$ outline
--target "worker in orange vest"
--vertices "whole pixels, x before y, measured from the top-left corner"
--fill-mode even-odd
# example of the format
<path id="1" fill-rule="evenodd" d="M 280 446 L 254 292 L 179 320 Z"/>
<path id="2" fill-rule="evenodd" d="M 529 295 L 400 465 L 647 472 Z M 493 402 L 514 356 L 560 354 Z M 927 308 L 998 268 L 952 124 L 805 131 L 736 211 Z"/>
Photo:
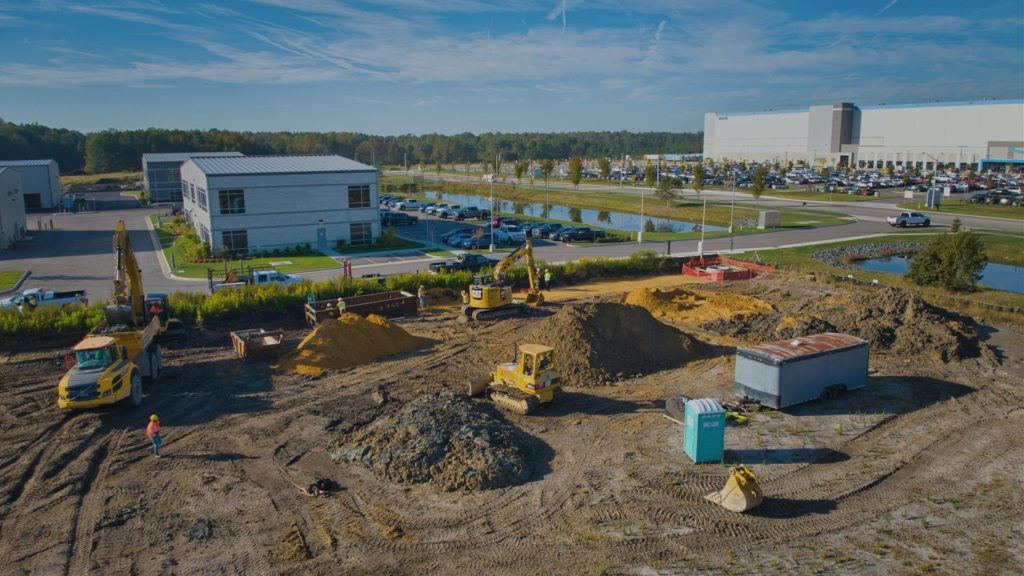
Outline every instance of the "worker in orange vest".
<path id="1" fill-rule="evenodd" d="M 162 443 L 161 432 L 161 426 L 157 414 L 150 415 L 150 421 L 146 429 L 146 435 L 151 439 L 154 453 L 158 459 L 160 456 L 160 448 Z"/>

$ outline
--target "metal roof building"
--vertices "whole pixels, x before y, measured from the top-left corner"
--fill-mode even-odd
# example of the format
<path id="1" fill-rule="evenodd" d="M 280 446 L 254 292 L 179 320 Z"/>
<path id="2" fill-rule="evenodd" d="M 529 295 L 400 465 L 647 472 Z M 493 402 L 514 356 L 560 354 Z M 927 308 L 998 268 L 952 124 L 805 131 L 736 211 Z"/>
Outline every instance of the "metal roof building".
<path id="1" fill-rule="evenodd" d="M 60 182 L 59 166 L 54 159 L 37 159 L 35 160 L 24 160 L 0 161 L 0 167 L 10 168 L 19 173 L 21 177 L 21 187 L 25 210 L 40 210 L 54 209 L 59 206 L 62 193 Z"/>
<path id="2" fill-rule="evenodd" d="M 181 167 L 181 186 L 184 212 L 187 219 L 215 255 L 224 252 L 261 252 L 306 245 L 321 250 L 333 249 L 340 243 L 362 245 L 372 243 L 380 234 L 380 219 L 378 209 L 378 171 L 373 167 L 337 155 L 312 155 L 308 156 L 282 156 L 194 157 L 186 161 Z"/>
<path id="3" fill-rule="evenodd" d="M 951 164 L 961 168 L 977 168 L 994 160 L 1024 160 L 1024 100 L 1012 99 L 860 106 L 848 102 L 811 106 L 805 109 L 728 113 L 705 113 L 703 154 L 705 159 L 788 163 L 802 161 L 813 165 L 834 164 L 879 169 L 885 166 L 911 165 L 928 170 Z"/>
<path id="4" fill-rule="evenodd" d="M 177 152 L 175 153 L 152 153 L 144 154 L 142 159 L 144 187 L 150 200 L 157 203 L 172 202 L 181 202 L 181 180 L 180 169 L 182 164 L 189 159 L 196 156 L 212 156 L 216 157 L 229 156 L 242 156 L 241 152 Z"/>

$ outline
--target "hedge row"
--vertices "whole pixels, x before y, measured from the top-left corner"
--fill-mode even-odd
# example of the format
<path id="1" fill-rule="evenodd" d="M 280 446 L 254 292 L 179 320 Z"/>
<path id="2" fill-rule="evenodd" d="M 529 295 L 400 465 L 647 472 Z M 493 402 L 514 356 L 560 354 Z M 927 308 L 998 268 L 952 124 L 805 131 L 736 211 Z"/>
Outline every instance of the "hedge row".
<path id="1" fill-rule="evenodd" d="M 470 284 L 473 275 L 468 272 L 450 272 L 441 274 L 404 274 L 385 277 L 383 284 L 375 279 L 348 279 L 339 277 L 310 283 L 256 287 L 207 294 L 198 292 L 176 292 L 170 295 L 170 308 L 176 317 L 189 324 L 216 326 L 241 319 L 256 319 L 267 322 L 298 317 L 311 289 L 320 300 L 340 297 L 399 290 L 415 293 L 421 284 L 428 288 L 442 288 L 460 291 Z M 36 340 L 57 334 L 83 334 L 103 319 L 103 305 L 96 304 L 88 307 L 75 305 L 59 309 L 45 307 L 25 314 L 15 310 L 0 310 L 0 347 L 8 347 L 19 339 Z M 640 251 L 625 260 L 597 257 L 556 265 L 540 264 L 542 270 L 549 269 L 559 285 L 582 283 L 595 279 L 678 273 L 680 260 Z M 526 268 L 518 265 L 508 272 L 507 278 L 514 286 L 526 286 L 528 282 Z"/>

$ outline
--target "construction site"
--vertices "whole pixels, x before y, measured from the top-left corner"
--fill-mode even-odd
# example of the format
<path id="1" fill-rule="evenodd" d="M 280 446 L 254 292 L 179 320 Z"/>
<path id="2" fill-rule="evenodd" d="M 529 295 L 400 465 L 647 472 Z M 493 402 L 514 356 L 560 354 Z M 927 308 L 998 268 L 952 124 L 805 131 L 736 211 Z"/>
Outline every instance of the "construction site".
<path id="1" fill-rule="evenodd" d="M 433 298 L 421 313 L 398 318 L 343 312 L 308 328 L 297 309 L 294 322 L 243 338 L 249 347 L 273 346 L 274 354 L 241 358 L 228 327 L 189 329 L 187 341 L 163 346 L 159 380 L 147 386 L 140 406 L 60 410 L 56 405 L 59 347 L 6 354 L 0 367 L 0 573 L 9 574 L 419 574 L 955 573 L 1016 574 L 1024 570 L 1024 507 L 1019 496 L 1024 454 L 1019 326 L 1000 326 L 1003 340 L 1019 345 L 997 351 L 981 340 L 975 322 L 898 289 L 844 287 L 807 277 L 776 273 L 736 282 L 711 283 L 681 275 L 553 288 L 534 301 L 528 313 L 487 321 L 468 320 L 458 299 Z M 865 341 L 871 349 L 864 387 L 778 410 L 739 401 L 734 388 L 738 348 L 837 332 Z M 683 425 L 665 411 L 670 398 L 711 399 L 731 411 L 718 459 L 696 465 L 685 451 Z M 748 468 L 760 492 L 743 513 L 708 500 L 730 482 L 730 467 Z M 491 398 L 505 370 L 530 381 L 530 403 Z M 160 459 L 154 457 L 144 431 L 150 414 L 159 414 L 165 440 Z"/>

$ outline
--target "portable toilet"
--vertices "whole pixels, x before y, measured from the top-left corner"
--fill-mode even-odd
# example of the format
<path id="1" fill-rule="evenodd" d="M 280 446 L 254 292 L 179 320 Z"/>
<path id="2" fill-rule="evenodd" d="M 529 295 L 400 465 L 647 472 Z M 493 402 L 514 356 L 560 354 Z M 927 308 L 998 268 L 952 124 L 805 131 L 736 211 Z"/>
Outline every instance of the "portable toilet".
<path id="1" fill-rule="evenodd" d="M 720 462 L 724 455 L 726 416 L 724 408 L 713 399 L 692 399 L 686 402 L 684 412 L 684 452 L 697 464 L 709 462 Z"/>

